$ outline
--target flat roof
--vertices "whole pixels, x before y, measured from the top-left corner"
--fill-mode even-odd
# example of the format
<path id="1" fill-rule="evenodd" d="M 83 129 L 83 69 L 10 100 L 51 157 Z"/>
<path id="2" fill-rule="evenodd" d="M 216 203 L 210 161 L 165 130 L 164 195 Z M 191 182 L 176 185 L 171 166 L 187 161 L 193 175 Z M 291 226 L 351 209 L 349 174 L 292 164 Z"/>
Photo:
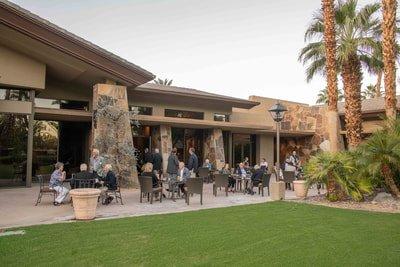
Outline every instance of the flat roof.
<path id="1" fill-rule="evenodd" d="M 372 113 L 380 113 L 385 111 L 385 99 L 384 97 L 380 97 L 378 98 L 374 98 L 362 100 L 362 105 L 361 109 L 363 114 Z M 345 111 L 345 103 L 343 102 L 338 102 L 338 111 L 340 115 L 343 115 Z M 396 95 L 397 101 L 397 109 L 400 109 L 400 95 Z"/>

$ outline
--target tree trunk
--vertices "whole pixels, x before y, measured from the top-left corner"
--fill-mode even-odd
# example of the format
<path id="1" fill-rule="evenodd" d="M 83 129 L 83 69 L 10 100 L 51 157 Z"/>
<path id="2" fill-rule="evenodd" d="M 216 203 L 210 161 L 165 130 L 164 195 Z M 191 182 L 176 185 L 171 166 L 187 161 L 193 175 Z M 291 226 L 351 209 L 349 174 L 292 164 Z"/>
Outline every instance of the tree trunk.
<path id="1" fill-rule="evenodd" d="M 383 15 L 382 30 L 383 35 L 382 40 L 383 53 L 384 73 L 385 95 L 385 102 L 386 116 L 389 118 L 396 118 L 396 86 L 395 51 L 396 14 L 397 2 L 396 0 L 382 0 L 382 11 Z"/>
<path id="2" fill-rule="evenodd" d="M 383 96 L 381 94 L 381 85 L 383 72 L 381 71 L 380 70 L 377 74 L 377 82 L 375 86 L 375 97 L 379 97 Z"/>
<path id="3" fill-rule="evenodd" d="M 346 133 L 349 146 L 350 149 L 354 149 L 361 143 L 362 125 L 361 98 L 361 78 L 362 80 L 361 65 L 358 56 L 354 54 L 349 56 L 348 60 L 343 63 L 342 70 L 342 75 L 344 87 L 345 99 L 345 111 Z"/>
<path id="4" fill-rule="evenodd" d="M 400 190 L 398 189 L 396 184 L 393 178 L 392 172 L 389 166 L 385 164 L 382 167 L 381 172 L 384 178 L 386 184 L 390 192 L 394 197 L 399 198 L 400 198 Z"/>
<path id="5" fill-rule="evenodd" d="M 344 200 L 345 196 L 345 192 L 344 191 L 338 183 L 336 182 L 331 173 L 328 173 L 327 190 L 327 199 L 332 202 Z"/>
<path id="6" fill-rule="evenodd" d="M 330 150 L 333 152 L 337 152 L 339 149 L 339 139 L 338 137 L 339 133 L 338 112 L 337 104 L 338 98 L 337 77 L 336 62 L 336 51 L 335 28 L 334 5 L 334 0 L 322 0 L 322 7 L 323 11 L 325 28 L 324 35 L 325 44 L 326 62 L 327 83 L 328 105 L 328 130 L 330 145 Z"/>

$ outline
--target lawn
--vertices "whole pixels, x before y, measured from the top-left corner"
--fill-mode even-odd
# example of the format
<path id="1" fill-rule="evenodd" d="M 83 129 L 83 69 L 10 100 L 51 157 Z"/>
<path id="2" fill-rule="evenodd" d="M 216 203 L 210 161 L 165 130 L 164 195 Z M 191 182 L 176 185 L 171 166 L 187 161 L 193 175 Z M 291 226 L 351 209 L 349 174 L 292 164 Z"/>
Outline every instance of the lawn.
<path id="1" fill-rule="evenodd" d="M 0 266 L 27 266 L 47 265 L 58 266 L 62 265 L 81 266 L 142 265 L 146 266 L 197 265 L 276 265 L 297 266 L 301 265 L 334 266 L 368 266 L 372 265 L 389 266 L 400 266 L 400 214 L 375 213 L 337 209 L 319 206 L 282 202 L 268 203 L 163 215 L 73 223 L 67 223 L 26 227 L 26 234 L 22 236 L 10 236 L 0 238 Z"/>

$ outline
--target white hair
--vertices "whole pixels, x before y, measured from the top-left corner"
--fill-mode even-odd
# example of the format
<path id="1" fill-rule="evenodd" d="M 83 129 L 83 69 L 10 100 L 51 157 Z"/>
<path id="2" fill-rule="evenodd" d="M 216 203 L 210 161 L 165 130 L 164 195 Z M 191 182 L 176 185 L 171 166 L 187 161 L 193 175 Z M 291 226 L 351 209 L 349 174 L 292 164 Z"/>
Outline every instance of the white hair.
<path id="1" fill-rule="evenodd" d="M 157 148 L 154 149 L 155 153 L 159 153 L 159 149 Z"/>
<path id="2" fill-rule="evenodd" d="M 111 164 L 107 164 L 103 167 L 107 170 L 112 170 L 112 165 Z"/>
<path id="3" fill-rule="evenodd" d="M 86 163 L 82 163 L 81 165 L 80 163 L 80 170 L 83 171 L 87 171 L 87 164 Z"/>

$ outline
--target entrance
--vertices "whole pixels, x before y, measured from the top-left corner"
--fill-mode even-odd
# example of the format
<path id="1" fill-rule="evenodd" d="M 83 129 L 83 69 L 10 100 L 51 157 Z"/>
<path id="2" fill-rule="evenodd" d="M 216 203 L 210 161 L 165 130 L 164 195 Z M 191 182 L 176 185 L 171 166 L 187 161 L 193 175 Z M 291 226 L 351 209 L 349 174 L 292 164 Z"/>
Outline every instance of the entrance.
<path id="1" fill-rule="evenodd" d="M 250 165 L 254 165 L 256 161 L 256 148 L 255 135 L 245 134 L 233 134 L 233 161 L 236 167 L 239 163 L 243 162 L 246 157 L 249 159 L 249 163 Z"/>
<path id="2" fill-rule="evenodd" d="M 195 152 L 199 159 L 199 164 L 201 164 L 203 157 L 204 131 L 201 129 L 192 129 L 176 128 L 172 128 L 172 146 L 177 148 L 177 155 L 179 160 L 187 163 L 190 155 L 188 151 L 190 147 L 195 148 Z"/>
<path id="3" fill-rule="evenodd" d="M 140 169 L 142 165 L 143 167 L 144 161 L 144 154 L 145 148 L 148 148 L 150 152 L 152 152 L 151 141 L 151 127 L 149 126 L 140 125 L 139 127 L 133 126 L 132 130 L 133 140 L 133 144 L 136 150 L 137 163 Z"/>

